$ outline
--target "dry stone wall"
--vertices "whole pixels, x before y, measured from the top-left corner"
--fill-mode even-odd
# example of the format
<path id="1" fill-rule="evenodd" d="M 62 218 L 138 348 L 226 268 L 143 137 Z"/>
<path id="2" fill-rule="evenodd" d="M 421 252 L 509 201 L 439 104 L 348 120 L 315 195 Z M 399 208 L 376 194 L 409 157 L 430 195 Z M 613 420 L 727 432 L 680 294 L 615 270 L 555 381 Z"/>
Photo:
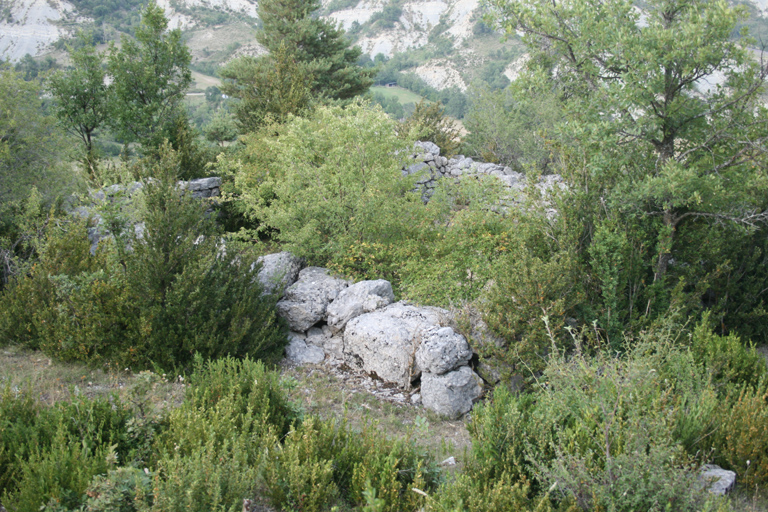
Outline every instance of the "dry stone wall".
<path id="1" fill-rule="evenodd" d="M 448 326 L 450 319 L 448 311 L 438 308 L 417 306 L 403 302 L 395 302 L 391 285 L 386 279 L 354 283 L 332 276 L 327 269 L 312 266 L 295 273 L 302 260 L 284 252 L 263 257 L 259 279 L 283 297 L 277 303 L 278 312 L 291 328 L 286 354 L 288 359 L 298 364 L 318 364 L 343 365 L 375 377 L 404 391 L 412 392 L 420 385 L 418 397 L 425 407 L 450 418 L 456 418 L 468 412 L 483 392 L 483 381 L 469 365 L 473 355 L 466 339 Z"/>
<path id="2" fill-rule="evenodd" d="M 433 194 L 438 182 L 442 179 L 451 179 L 456 180 L 486 176 L 495 176 L 507 191 L 506 197 L 510 203 L 516 203 L 520 201 L 523 193 L 528 186 L 525 175 L 510 168 L 499 164 L 478 162 L 469 157 L 461 155 L 449 158 L 440 155 L 440 148 L 432 142 L 416 142 L 413 151 L 409 156 L 410 163 L 402 168 L 403 176 L 417 175 L 417 187 L 421 192 L 423 201 L 427 203 Z M 543 193 L 556 186 L 565 187 L 561 175 L 554 174 L 541 176 L 534 186 L 539 193 Z"/>

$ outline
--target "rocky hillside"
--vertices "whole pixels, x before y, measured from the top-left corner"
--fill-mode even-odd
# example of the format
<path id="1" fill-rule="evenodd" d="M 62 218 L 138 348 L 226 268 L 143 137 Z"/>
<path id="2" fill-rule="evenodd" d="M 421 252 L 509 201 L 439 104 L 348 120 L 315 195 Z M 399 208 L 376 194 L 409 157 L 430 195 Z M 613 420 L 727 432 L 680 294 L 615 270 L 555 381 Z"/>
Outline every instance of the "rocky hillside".
<path id="1" fill-rule="evenodd" d="M 498 37 L 480 25 L 479 0 L 438 0 L 393 2 L 389 0 L 363 0 L 359 2 L 344 0 L 325 0 L 322 16 L 336 20 L 347 30 L 351 38 L 372 58 L 379 54 L 389 57 L 406 52 L 411 56 L 407 68 L 438 89 L 455 85 L 463 90 L 484 65 L 500 58 L 509 60 L 516 52 L 498 50 L 515 47 L 514 43 L 501 44 Z M 92 7 L 87 0 L 0 0 L 0 55 L 6 60 L 17 61 L 28 53 L 38 57 L 55 51 L 56 42 L 73 34 L 78 27 L 99 26 L 105 40 L 117 38 L 120 32 L 130 32 L 131 18 L 136 17 L 139 0 L 117 2 L 111 17 L 105 17 L 106 7 Z M 212 71 L 216 65 L 238 54 L 260 52 L 254 37 L 258 24 L 256 0 L 158 0 L 159 4 L 165 9 L 173 27 L 180 27 L 184 31 L 196 65 Z"/>
<path id="2" fill-rule="evenodd" d="M 432 87 L 439 89 L 455 86 L 464 91 L 472 81 L 480 79 L 490 82 L 502 75 L 511 80 L 520 66 L 522 50 L 516 41 L 501 43 L 499 36 L 481 22 L 480 0 L 323 0 L 323 16 L 338 21 L 366 54 L 373 58 L 380 54 L 388 58 L 406 54 L 400 69 L 414 73 Z M 0 0 L 0 57 L 16 62 L 28 53 L 38 56 L 55 52 L 56 42 L 71 36 L 77 28 L 97 26 L 103 41 L 119 38 L 119 32 L 130 32 L 137 18 L 138 9 L 145 0 L 113 0 L 107 3 L 89 0 Z M 253 37 L 258 26 L 257 0 L 158 0 L 171 20 L 171 27 L 182 27 L 198 70 L 213 75 L 216 66 L 236 55 L 244 53 L 258 54 L 261 50 Z M 758 37 L 768 33 L 767 0 L 754 0 L 746 3 L 752 17 L 747 24 Z"/>

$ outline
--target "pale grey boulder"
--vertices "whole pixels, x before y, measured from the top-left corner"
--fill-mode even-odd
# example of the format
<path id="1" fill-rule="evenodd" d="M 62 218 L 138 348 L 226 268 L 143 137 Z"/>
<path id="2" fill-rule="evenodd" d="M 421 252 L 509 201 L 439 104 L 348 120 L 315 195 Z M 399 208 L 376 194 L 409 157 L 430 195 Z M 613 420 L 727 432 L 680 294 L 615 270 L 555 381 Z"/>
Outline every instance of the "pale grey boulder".
<path id="1" fill-rule="evenodd" d="M 257 263 L 261 265 L 257 278 L 263 289 L 265 295 L 275 294 L 282 295 L 286 288 L 295 283 L 303 266 L 303 260 L 295 256 L 289 252 L 280 252 L 262 256 L 258 258 Z"/>
<path id="2" fill-rule="evenodd" d="M 430 328 L 425 331 L 425 338 L 416 353 L 416 363 L 421 371 L 441 375 L 465 365 L 469 362 L 472 357 L 473 353 L 465 337 L 457 333 L 450 327 Z"/>
<path id="3" fill-rule="evenodd" d="M 348 321 L 362 314 L 371 312 L 386 306 L 394 302 L 394 295 L 391 284 L 385 280 L 376 280 L 372 281 L 361 281 L 342 290 L 337 297 L 327 308 L 327 323 L 334 334 L 343 330 Z"/>
<path id="4" fill-rule="evenodd" d="M 467 366 L 463 366 L 456 370 L 440 375 L 424 372 L 421 377 L 421 399 L 424 407 L 450 419 L 457 419 L 471 410 L 474 402 L 482 395 L 482 379 Z"/>
<path id="5" fill-rule="evenodd" d="M 441 151 L 437 145 L 432 142 L 428 141 L 417 141 L 414 145 L 414 150 L 418 153 L 428 154 L 434 157 L 439 156 Z"/>
<path id="6" fill-rule="evenodd" d="M 418 307 L 398 302 L 376 311 L 360 315 L 347 323 L 344 333 L 344 352 L 347 361 L 352 367 L 375 375 L 385 381 L 394 383 L 404 389 L 408 389 L 413 381 L 421 372 L 415 364 L 415 353 L 422 341 L 424 331 L 431 327 L 439 327 L 447 321 L 447 312 L 438 308 Z"/>
<path id="7" fill-rule="evenodd" d="M 322 362 L 325 358 L 325 354 L 322 348 L 307 343 L 305 335 L 295 332 L 290 332 L 288 336 L 289 342 L 285 350 L 287 359 L 297 364 L 317 364 Z"/>
<path id="8" fill-rule="evenodd" d="M 338 296 L 339 292 L 349 285 L 348 281 L 330 276 L 327 269 L 316 267 L 308 267 L 299 272 L 298 280 L 286 289 L 283 298 L 277 304 L 277 310 L 279 315 L 286 320 L 292 331 L 304 332 L 325 318 L 327 306 Z"/>
<path id="9" fill-rule="evenodd" d="M 308 330 L 306 334 L 306 341 L 308 345 L 313 345 L 322 348 L 326 356 L 337 362 L 341 362 L 344 358 L 343 349 L 343 339 L 340 334 L 335 335 L 328 325 L 324 325 L 321 327 L 313 327 Z"/>
<path id="10" fill-rule="evenodd" d="M 701 488 L 705 489 L 712 494 L 722 496 L 732 491 L 736 483 L 736 473 L 732 471 L 724 469 L 716 465 L 708 464 L 703 466 L 699 480 Z"/>

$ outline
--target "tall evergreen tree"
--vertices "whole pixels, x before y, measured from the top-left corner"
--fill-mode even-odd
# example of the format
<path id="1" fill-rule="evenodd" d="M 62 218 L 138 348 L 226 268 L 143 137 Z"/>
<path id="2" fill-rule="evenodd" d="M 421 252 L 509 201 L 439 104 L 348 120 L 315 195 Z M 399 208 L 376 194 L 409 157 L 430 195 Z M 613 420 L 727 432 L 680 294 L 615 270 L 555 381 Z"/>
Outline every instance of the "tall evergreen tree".
<path id="1" fill-rule="evenodd" d="M 277 53 L 282 43 L 299 63 L 307 64 L 313 76 L 312 92 L 316 96 L 332 99 L 348 99 L 365 92 L 372 83 L 373 70 L 360 67 L 356 63 L 362 52 L 359 47 L 349 48 L 349 42 L 344 36 L 344 31 L 328 21 L 319 18 L 314 14 L 321 6 L 320 0 L 263 0 L 259 5 L 259 15 L 264 28 L 257 36 L 258 41 L 272 53 Z"/>
<path id="2" fill-rule="evenodd" d="M 246 56 L 233 60 L 218 73 L 224 80 L 222 91 L 226 94 L 239 100 L 234 107 L 234 114 L 241 131 L 247 133 L 255 130 L 264 123 L 269 115 L 276 121 L 282 121 L 290 114 L 297 114 L 310 105 L 312 99 L 310 89 L 312 75 L 306 64 L 299 63 L 288 51 L 285 45 L 281 44 L 276 51 L 267 56 L 258 57 Z"/>

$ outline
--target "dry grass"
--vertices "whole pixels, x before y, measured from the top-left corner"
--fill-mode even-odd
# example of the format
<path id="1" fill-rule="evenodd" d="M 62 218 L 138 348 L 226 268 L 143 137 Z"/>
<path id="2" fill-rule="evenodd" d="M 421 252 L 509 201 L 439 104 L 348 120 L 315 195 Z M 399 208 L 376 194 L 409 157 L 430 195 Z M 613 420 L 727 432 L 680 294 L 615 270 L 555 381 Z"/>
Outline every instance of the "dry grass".
<path id="1" fill-rule="evenodd" d="M 28 388 L 43 402 L 51 406 L 54 402 L 70 400 L 72 396 L 81 394 L 90 398 L 103 397 L 116 393 L 120 398 L 129 399 L 131 391 L 136 385 L 142 374 L 134 374 L 116 369 L 93 369 L 81 364 L 60 362 L 52 359 L 40 352 L 27 350 L 12 346 L 0 348 L 0 387 Z M 179 382 L 169 382 L 159 376 L 150 391 L 150 396 L 146 398 L 160 407 L 176 406 L 182 402 L 185 386 Z"/>
<path id="2" fill-rule="evenodd" d="M 449 469 L 459 469 L 470 443 L 465 419 L 452 421 L 444 419 L 410 402 L 410 396 L 405 393 L 402 401 L 377 398 L 376 393 L 387 386 L 364 376 L 334 371 L 322 366 L 296 366 L 285 364 L 280 368 L 286 389 L 291 399 L 302 406 L 306 413 L 326 418 L 346 416 L 351 428 L 360 428 L 366 423 L 377 423 L 381 431 L 394 438 L 409 438 L 428 449 L 438 462 L 453 456 L 459 464 Z M 109 369 L 93 369 L 80 364 L 58 362 L 39 352 L 13 347 L 0 348 L 0 387 L 22 388 L 27 387 L 42 401 L 49 405 L 82 394 L 91 398 L 115 394 L 128 402 L 135 397 L 131 392 L 147 375 Z M 161 376 L 153 376 L 149 395 L 144 399 L 160 409 L 181 405 L 185 386 L 180 382 L 169 382 Z"/>
<path id="3" fill-rule="evenodd" d="M 431 452 L 438 462 L 453 456 L 458 463 L 453 469 L 459 469 L 470 445 L 470 437 L 466 426 L 467 418 L 456 420 L 447 420 L 418 405 L 412 404 L 406 392 L 403 401 L 379 398 L 376 393 L 388 386 L 384 383 L 363 376 L 336 370 L 320 365 L 294 366 L 286 364 L 281 370 L 291 398 L 302 406 L 307 413 L 326 418 L 346 418 L 352 428 L 359 428 L 369 422 L 377 423 L 381 431 L 395 438 L 408 437 Z"/>

